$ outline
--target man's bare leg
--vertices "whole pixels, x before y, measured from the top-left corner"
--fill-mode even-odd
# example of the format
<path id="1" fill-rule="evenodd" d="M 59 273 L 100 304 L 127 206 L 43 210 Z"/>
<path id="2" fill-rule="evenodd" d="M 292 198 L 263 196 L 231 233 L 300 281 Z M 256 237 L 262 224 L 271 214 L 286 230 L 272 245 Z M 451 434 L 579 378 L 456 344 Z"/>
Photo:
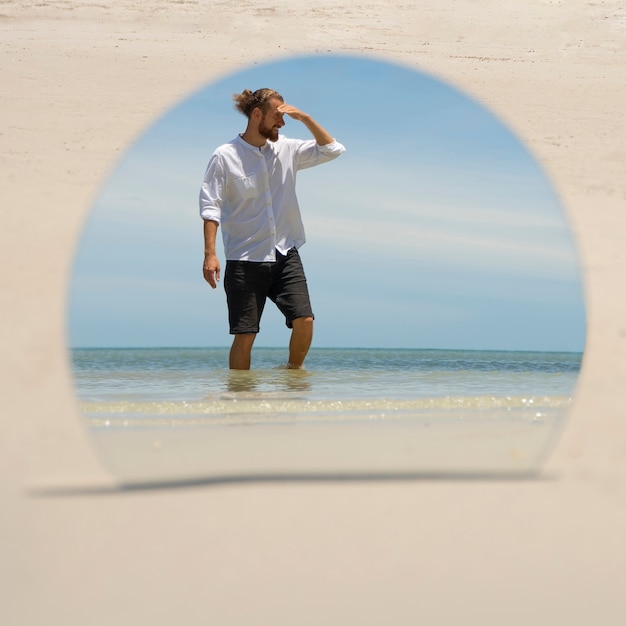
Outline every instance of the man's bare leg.
<path id="1" fill-rule="evenodd" d="M 235 334 L 230 352 L 229 361 L 229 365 L 230 369 L 249 370 L 251 365 L 251 350 L 257 334 Z"/>
<path id="2" fill-rule="evenodd" d="M 294 369 L 300 369 L 302 366 L 311 344 L 313 335 L 313 317 L 301 317 L 293 320 L 293 325 L 289 348 L 289 358 L 288 367 Z"/>

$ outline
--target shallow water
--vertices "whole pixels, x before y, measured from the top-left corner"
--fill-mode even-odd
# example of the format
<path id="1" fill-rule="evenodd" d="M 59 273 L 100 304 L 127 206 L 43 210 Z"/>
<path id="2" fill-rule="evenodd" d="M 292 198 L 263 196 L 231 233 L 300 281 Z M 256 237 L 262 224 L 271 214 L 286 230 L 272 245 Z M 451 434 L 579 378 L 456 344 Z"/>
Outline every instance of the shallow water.
<path id="1" fill-rule="evenodd" d="M 85 422 L 104 461 L 124 481 L 176 480 L 228 474 L 280 472 L 420 472 L 424 473 L 495 472 L 527 472 L 538 468 L 558 434 L 571 402 L 583 355 L 570 353 L 414 350 L 311 350 L 305 371 L 283 369 L 284 349 L 256 349 L 251 372 L 233 372 L 225 368 L 228 349 L 84 349 L 72 351 L 76 386 Z"/>
<path id="2" fill-rule="evenodd" d="M 385 398 L 401 399 L 469 396 L 570 395 L 580 370 L 581 355 L 577 353 L 411 350 L 312 349 L 307 359 L 306 370 L 297 371 L 282 369 L 286 351 L 278 349 L 258 349 L 254 351 L 253 369 L 248 372 L 234 372 L 227 369 L 228 351 L 224 348 L 198 348 L 194 349 L 81 349 L 71 352 L 78 395 L 84 401 L 194 401 L 224 397 L 225 393 L 291 394 L 311 400 Z"/>

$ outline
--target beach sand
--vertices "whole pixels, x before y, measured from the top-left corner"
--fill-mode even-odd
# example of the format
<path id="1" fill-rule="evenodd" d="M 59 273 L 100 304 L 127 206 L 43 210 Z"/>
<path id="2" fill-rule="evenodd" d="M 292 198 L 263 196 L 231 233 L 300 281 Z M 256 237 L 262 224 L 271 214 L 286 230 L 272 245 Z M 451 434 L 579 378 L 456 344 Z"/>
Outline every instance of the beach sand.
<path id="1" fill-rule="evenodd" d="M 625 105 L 626 9 L 621 2 L 526 0 L 518 2 L 429 0 L 417 3 L 280 0 L 264 2 L 67 1 L 51 2 L 7 1 L 0 3 L 2 111 L 0 154 L 2 161 L 2 360 L 3 435 L 0 439 L 2 624 L 289 624 L 622 624 L 625 616 L 626 529 L 626 293 L 623 288 L 626 271 L 626 132 L 621 113 Z M 210 481 L 169 488 L 120 491 L 96 457 L 81 426 L 66 355 L 66 298 L 73 252 L 90 205 L 102 181 L 127 145 L 160 113 L 208 81 L 252 63 L 309 52 L 362 53 L 404 63 L 447 80 L 484 103 L 522 137 L 545 168 L 560 195 L 579 244 L 587 300 L 588 342 L 579 386 L 568 424 L 544 470 L 534 479 L 421 478 Z"/>

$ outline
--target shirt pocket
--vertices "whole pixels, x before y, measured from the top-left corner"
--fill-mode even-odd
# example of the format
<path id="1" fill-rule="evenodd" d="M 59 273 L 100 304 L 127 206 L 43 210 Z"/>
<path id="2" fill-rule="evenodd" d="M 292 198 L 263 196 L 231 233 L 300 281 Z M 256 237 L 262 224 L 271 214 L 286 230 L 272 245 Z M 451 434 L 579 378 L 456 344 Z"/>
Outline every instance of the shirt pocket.
<path id="1" fill-rule="evenodd" d="M 238 195 L 243 199 L 251 199 L 256 198 L 259 194 L 257 182 L 257 177 L 255 174 L 252 174 L 240 177 L 233 178 L 233 185 Z"/>

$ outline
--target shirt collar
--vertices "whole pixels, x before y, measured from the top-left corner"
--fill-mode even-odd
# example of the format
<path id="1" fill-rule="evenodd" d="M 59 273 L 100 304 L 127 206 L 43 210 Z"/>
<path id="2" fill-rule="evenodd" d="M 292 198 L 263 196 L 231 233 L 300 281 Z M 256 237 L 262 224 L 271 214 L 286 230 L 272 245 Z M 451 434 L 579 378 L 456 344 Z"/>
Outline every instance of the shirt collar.
<path id="1" fill-rule="evenodd" d="M 244 140 L 241 134 L 238 134 L 236 139 L 240 144 L 244 146 L 248 149 L 256 153 L 262 152 L 266 149 L 269 142 L 266 140 L 265 144 L 261 147 L 254 146 L 250 144 Z"/>
<path id="2" fill-rule="evenodd" d="M 259 148 L 250 144 L 243 139 L 241 134 L 237 134 L 236 141 L 256 153 L 263 153 L 268 150 L 273 150 L 275 145 L 284 139 L 284 135 L 280 135 L 277 142 L 270 142 L 268 139 L 263 146 Z"/>

